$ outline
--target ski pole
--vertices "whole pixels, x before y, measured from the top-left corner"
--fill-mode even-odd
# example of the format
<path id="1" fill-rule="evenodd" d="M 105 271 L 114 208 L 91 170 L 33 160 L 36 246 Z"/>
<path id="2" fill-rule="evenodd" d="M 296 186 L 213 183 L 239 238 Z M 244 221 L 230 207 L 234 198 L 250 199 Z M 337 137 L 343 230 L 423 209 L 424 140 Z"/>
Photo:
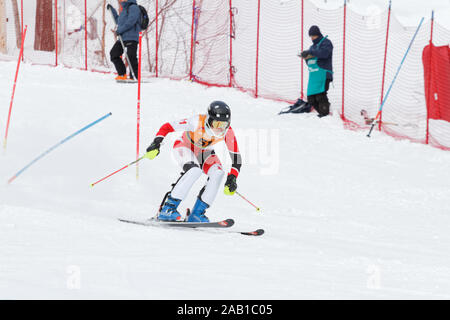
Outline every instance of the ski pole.
<path id="1" fill-rule="evenodd" d="M 369 132 L 366 137 L 370 137 L 373 130 L 379 117 L 380 117 L 385 103 L 393 86 L 402 67 L 411 48 L 414 41 L 421 27 L 424 20 L 423 16 L 422 18 L 409 45 L 403 58 L 392 81 L 390 86 L 384 98 L 377 114 L 373 122 Z"/>
<path id="2" fill-rule="evenodd" d="M 8 180 L 8 183 L 11 183 L 13 181 L 21 174 L 32 165 L 59 146 L 71 139 L 82 132 L 103 120 L 108 117 L 112 115 L 112 113 L 111 112 L 89 124 L 71 135 L 67 137 L 55 145 L 50 148 L 46 151 L 33 160 L 23 168 L 19 171 L 12 177 Z"/>
<path id="3" fill-rule="evenodd" d="M 135 164 L 144 158 L 144 156 L 143 156 L 132 162 L 117 170 L 103 178 L 91 184 L 91 187 L 93 187 L 97 184 L 103 181 L 119 172 Z"/>
<path id="4" fill-rule="evenodd" d="M 255 205 L 251 202 L 238 192 L 236 190 L 236 194 L 238 195 L 244 200 L 251 205 L 257 210 L 255 211 L 260 211 L 260 208 Z"/>
<path id="5" fill-rule="evenodd" d="M 137 80 L 136 76 L 135 76 L 133 68 L 127 53 L 127 49 L 125 46 L 121 36 L 119 35 L 117 35 L 122 47 L 128 64 L 130 68 L 131 73 L 134 79 Z M 112 10 L 109 10 L 113 19 L 114 23 L 115 21 L 116 28 L 117 30 L 117 23 L 113 14 Z"/>

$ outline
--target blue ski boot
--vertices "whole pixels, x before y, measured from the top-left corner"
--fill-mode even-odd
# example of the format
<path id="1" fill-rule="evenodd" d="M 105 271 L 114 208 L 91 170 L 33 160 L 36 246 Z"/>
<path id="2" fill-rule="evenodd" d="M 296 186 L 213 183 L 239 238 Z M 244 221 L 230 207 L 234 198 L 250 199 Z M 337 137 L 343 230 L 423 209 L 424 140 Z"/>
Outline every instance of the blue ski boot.
<path id="1" fill-rule="evenodd" d="M 192 211 L 188 216 L 186 221 L 189 222 L 201 223 L 205 223 L 209 222 L 209 219 L 205 216 L 205 212 L 208 207 L 209 209 L 209 205 L 201 200 L 199 196 L 196 202 Z"/>
<path id="2" fill-rule="evenodd" d="M 166 201 L 160 211 L 158 215 L 157 219 L 163 221 L 181 221 L 182 218 L 180 214 L 177 210 L 177 208 L 182 200 L 172 198 L 170 195 L 169 195 Z"/>

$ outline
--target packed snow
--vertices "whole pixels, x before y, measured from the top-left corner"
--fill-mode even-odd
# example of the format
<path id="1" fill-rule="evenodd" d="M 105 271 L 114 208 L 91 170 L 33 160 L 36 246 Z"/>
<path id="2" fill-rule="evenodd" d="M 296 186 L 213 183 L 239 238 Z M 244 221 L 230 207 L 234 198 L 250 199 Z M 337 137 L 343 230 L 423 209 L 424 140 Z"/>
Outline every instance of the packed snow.
<path id="1" fill-rule="evenodd" d="M 155 215 L 164 194 L 178 177 L 181 170 L 172 159 L 171 148 L 177 133 L 167 138 L 157 159 L 140 161 L 138 169 L 130 167 L 91 188 L 90 184 L 136 159 L 136 84 L 115 84 L 113 75 L 23 64 L 21 68 L 13 109 L 7 148 L 0 156 L 0 262 L 0 299 L 37 298 L 79 299 L 83 298 L 168 299 L 348 299 L 352 298 L 367 299 L 450 299 L 450 214 L 449 210 L 450 153 L 424 145 L 396 140 L 376 131 L 367 139 L 366 132 L 345 130 L 338 115 L 320 119 L 313 115 L 276 115 L 286 104 L 252 97 L 234 89 L 208 88 L 185 81 L 153 79 L 142 87 L 141 132 L 141 153 L 145 152 L 160 125 L 170 120 L 181 119 L 203 112 L 212 100 L 224 100 L 232 107 L 232 121 L 244 159 L 237 190 L 262 209 L 258 212 L 237 195 L 230 197 L 221 192 L 207 214 L 211 220 L 233 218 L 237 222 L 231 229 L 218 231 L 180 230 L 132 225 L 119 222 L 118 218 L 146 219 Z M 0 131 L 4 134 L 16 63 L 0 61 Z M 113 115 L 59 147 L 31 167 L 9 185 L 5 182 L 29 162 L 55 144 L 108 112 Z M 196 196 L 206 179 L 204 175 L 181 206 L 182 212 L 193 205 Z M 266 232 L 262 237 L 248 237 L 228 231 L 250 231 L 264 228 Z M 218 152 L 227 170 L 230 164 L 224 147 L 219 147 Z"/>

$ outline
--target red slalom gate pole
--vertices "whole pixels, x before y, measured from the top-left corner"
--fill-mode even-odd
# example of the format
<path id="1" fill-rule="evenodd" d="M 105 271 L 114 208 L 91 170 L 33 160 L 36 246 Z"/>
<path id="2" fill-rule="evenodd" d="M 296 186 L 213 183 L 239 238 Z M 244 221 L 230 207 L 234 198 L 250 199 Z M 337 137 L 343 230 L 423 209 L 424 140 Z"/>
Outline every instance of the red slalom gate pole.
<path id="1" fill-rule="evenodd" d="M 4 149 L 6 149 L 8 133 L 9 129 L 11 115 L 15 92 L 20 66 L 20 64 L 22 60 L 24 47 L 24 43 L 26 35 L 27 30 L 27 26 L 25 26 L 22 36 L 21 50 L 20 51 L 16 70 L 12 93 L 8 115 L 6 128 L 4 140 Z"/>
<path id="2" fill-rule="evenodd" d="M 141 72 L 142 50 L 142 32 L 140 32 L 139 37 L 139 54 L 138 75 L 138 86 L 137 107 L 137 138 L 136 155 L 136 159 L 139 159 L 140 139 L 140 117 L 141 95 Z M 139 167 L 137 163 L 136 168 L 136 177 L 138 180 L 139 174 Z"/>
<path id="3" fill-rule="evenodd" d="M 144 156 L 143 156 L 132 162 L 117 170 L 101 179 L 91 184 L 91 187 L 93 187 L 97 184 L 105 180 L 119 172 L 135 164 L 144 158 Z"/>

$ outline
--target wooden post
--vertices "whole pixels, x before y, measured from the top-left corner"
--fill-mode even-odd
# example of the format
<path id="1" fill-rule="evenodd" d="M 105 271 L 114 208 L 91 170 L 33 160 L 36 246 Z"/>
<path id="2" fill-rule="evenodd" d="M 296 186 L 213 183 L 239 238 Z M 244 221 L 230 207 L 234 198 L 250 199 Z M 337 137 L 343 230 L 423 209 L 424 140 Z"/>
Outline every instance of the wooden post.
<path id="1" fill-rule="evenodd" d="M 37 0 L 36 11 L 35 37 L 34 48 L 35 50 L 44 51 L 51 51 L 55 50 L 55 44 L 53 28 L 53 21 L 52 17 L 53 13 L 52 7 L 53 8 L 52 0 Z"/>
<path id="2" fill-rule="evenodd" d="M 21 26 L 21 22 L 17 0 L 11 0 L 12 4 L 13 13 L 14 17 L 15 30 L 16 38 L 16 45 L 18 49 L 20 49 L 23 30 Z M 1 0 L 3 1 L 5 0 Z"/>

